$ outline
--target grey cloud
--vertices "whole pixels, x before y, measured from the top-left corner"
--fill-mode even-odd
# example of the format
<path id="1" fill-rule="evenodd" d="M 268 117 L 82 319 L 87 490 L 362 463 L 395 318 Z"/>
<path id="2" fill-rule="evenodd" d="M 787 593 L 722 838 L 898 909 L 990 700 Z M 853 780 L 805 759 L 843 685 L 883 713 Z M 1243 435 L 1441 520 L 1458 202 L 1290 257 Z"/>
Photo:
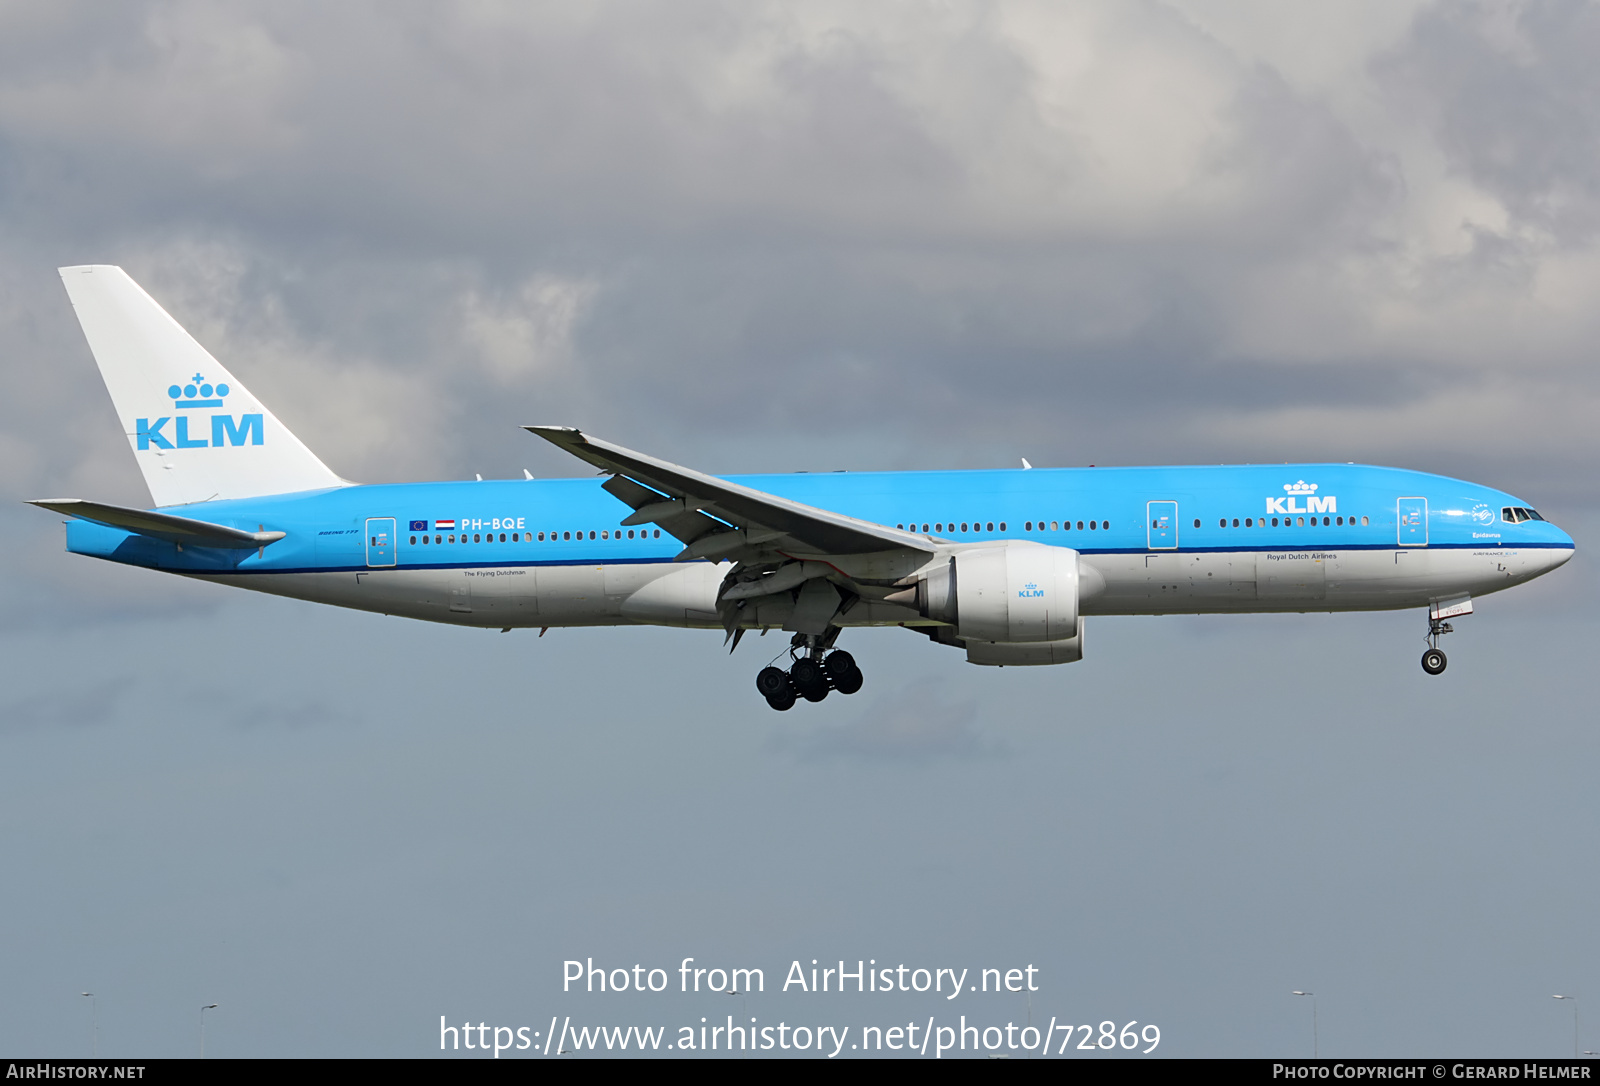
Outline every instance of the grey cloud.
<path id="1" fill-rule="evenodd" d="M 1106 5 L 857 11 L 700 3 L 672 7 L 209 6 L 174 3 L 124 7 L 107 23 L 91 7 L 62 5 L 51 18 L 8 10 L 0 91 L 0 209 L 13 242 L 2 274 L 19 301 L 0 310 L 0 334 L 40 365 L 8 370 L 0 436 L 24 490 L 90 487 L 125 458 L 51 266 L 92 259 L 123 263 L 336 468 L 362 481 L 577 470 L 518 435 L 524 421 L 569 421 L 712 468 L 978 466 L 1011 462 L 1020 440 L 1037 462 L 1333 458 L 1474 461 L 1460 398 L 1531 435 L 1529 466 L 1572 438 L 1549 424 L 1549 403 L 1600 399 L 1595 377 L 1576 362 L 1593 318 L 1580 306 L 1539 322 L 1546 343 L 1526 351 L 1514 332 L 1517 310 L 1548 277 L 1548 247 L 1483 223 L 1461 249 L 1440 252 L 1410 224 L 1441 196 L 1417 185 L 1402 149 L 1268 66 L 1243 59 L 1167 9 Z M 1442 146 L 1474 147 L 1429 64 L 1471 70 L 1485 17 L 1433 10 L 1377 68 L 1376 96 L 1435 125 Z M 1518 139 L 1581 143 L 1589 125 L 1579 93 L 1524 73 L 1552 101 Z M 1588 168 L 1579 153 L 1550 151 L 1560 161 L 1540 173 L 1576 187 Z M 1521 12 L 1518 34 L 1552 49 L 1554 17 Z M 86 438 L 52 449 L 46 436 L 64 423 Z M 1573 471 L 1559 485 L 1589 495 L 1595 484 Z M 1503 381 L 1512 348 L 1522 380 Z"/>
<path id="2" fill-rule="evenodd" d="M 803 730 L 781 731 L 774 741 L 775 748 L 808 759 L 840 759 L 918 763 L 932 760 L 984 758 L 1006 753 L 1003 743 L 987 735 L 979 725 L 976 699 L 948 683 L 935 681 L 913 684 L 891 694 L 880 694 L 870 702 L 865 711 L 847 723 L 829 723 Z"/>
<path id="3" fill-rule="evenodd" d="M 0 734 L 46 728 L 75 728 L 97 726 L 107 723 L 116 713 L 125 693 L 133 687 L 132 681 L 125 678 L 114 678 L 91 682 L 85 686 L 62 688 L 43 693 L 35 693 L 0 706 Z"/>
<path id="4" fill-rule="evenodd" d="M 1593 60 L 1600 45 L 1600 10 L 1579 0 L 1561 0 L 1555 3 L 1437 4 L 1420 15 L 1405 43 L 1376 65 L 1384 78 L 1437 125 L 1439 139 L 1453 165 L 1502 199 L 1520 222 L 1548 231 L 1557 245 L 1587 243 L 1600 219 L 1600 78 Z"/>

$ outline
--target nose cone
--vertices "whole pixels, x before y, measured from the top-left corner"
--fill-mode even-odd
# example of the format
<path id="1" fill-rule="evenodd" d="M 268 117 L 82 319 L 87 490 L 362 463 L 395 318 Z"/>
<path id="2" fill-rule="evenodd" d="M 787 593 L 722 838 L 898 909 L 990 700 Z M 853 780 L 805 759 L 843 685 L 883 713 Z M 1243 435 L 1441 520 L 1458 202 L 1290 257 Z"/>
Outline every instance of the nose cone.
<path id="1" fill-rule="evenodd" d="M 1575 553 L 1575 542 L 1566 532 L 1555 525 L 1545 521 L 1541 526 L 1547 538 L 1541 540 L 1546 557 L 1544 572 L 1552 570 L 1564 564 L 1572 558 Z"/>

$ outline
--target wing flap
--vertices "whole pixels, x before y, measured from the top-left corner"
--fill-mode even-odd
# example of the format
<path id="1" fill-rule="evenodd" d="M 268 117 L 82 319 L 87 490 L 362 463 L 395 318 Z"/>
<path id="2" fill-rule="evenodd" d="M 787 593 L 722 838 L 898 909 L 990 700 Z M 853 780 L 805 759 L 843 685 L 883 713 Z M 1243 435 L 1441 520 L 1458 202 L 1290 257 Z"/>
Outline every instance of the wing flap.
<path id="1" fill-rule="evenodd" d="M 279 531 L 247 531 L 183 517 L 75 499 L 40 499 L 28 503 L 47 510 L 168 542 L 184 545 L 230 549 L 256 549 L 285 538 L 286 533 Z"/>

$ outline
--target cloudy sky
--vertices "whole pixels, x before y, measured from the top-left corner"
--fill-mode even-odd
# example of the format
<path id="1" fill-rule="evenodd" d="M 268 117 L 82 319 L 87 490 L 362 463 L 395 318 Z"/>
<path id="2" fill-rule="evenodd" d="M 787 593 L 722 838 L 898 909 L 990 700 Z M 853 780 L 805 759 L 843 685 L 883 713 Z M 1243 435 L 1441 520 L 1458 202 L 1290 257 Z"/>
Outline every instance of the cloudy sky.
<path id="1" fill-rule="evenodd" d="M 684 956 L 782 971 L 799 957 L 1044 969 L 1032 1015 L 1158 1023 L 1170 1055 L 1306 1055 L 1310 1010 L 1290 989 L 1316 989 L 1323 1054 L 1562 1055 L 1574 1022 L 1552 993 L 1578 990 L 1584 1047 L 1600 1048 L 1597 741 L 1586 674 L 1600 592 L 1584 539 L 1600 522 L 1600 369 L 1600 9 L 1591 3 L 969 3 L 887 4 L 135 3 L 0 3 L 0 523 L 9 547 L 0 610 L 0 1050 L 13 1055 L 84 1055 L 95 990 L 106 1054 L 189 1055 L 206 1002 L 208 1055 L 427 1055 L 441 1014 L 543 1029 L 551 1014 L 674 1024 L 725 1013 L 728 998 L 580 999 L 559 992 L 565 958 L 674 966 Z M 762 649 L 721 656 L 716 635 L 636 629 L 494 636 L 252 597 L 63 555 L 59 527 L 26 497 L 148 501 L 54 268 L 120 263 L 338 472 L 364 482 L 581 473 L 517 425 L 554 421 L 714 472 L 1307 460 L 1382 462 L 1466 477 L 1519 494 L 1578 538 L 1577 560 L 1458 624 L 1446 677 L 1421 675 L 1422 614 L 1099 620 L 1080 665 L 991 673 L 894 630 L 851 635 L 867 689 L 779 717 L 750 688 Z M 822 1005 L 790 995 L 749 998 L 761 1022 L 961 1013 L 912 996 Z M 1030 1008 L 994 1002 L 967 1013 L 1022 1023 Z"/>

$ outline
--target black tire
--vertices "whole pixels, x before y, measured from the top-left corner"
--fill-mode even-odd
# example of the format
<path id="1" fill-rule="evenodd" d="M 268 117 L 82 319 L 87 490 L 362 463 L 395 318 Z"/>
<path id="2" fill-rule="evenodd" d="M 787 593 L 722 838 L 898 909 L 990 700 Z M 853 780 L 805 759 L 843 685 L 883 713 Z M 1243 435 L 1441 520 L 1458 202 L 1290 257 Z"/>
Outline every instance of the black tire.
<path id="1" fill-rule="evenodd" d="M 796 693 L 810 702 L 820 702 L 827 696 L 830 686 L 826 672 L 821 664 L 809 658 L 803 658 L 796 661 L 789 673 L 789 678 Z"/>
<path id="2" fill-rule="evenodd" d="M 760 671 L 756 678 L 756 686 L 759 693 L 769 701 L 776 697 L 786 694 L 790 695 L 792 705 L 792 691 L 788 674 L 777 667 L 769 666 Z"/>
<path id="3" fill-rule="evenodd" d="M 786 687 L 783 691 L 766 698 L 767 702 L 772 709 L 779 711 L 786 711 L 794 706 L 796 699 L 794 692 Z"/>
<path id="4" fill-rule="evenodd" d="M 864 680 L 864 676 L 859 668 L 855 668 L 843 675 L 836 675 L 833 681 L 835 690 L 842 694 L 849 695 L 858 692 L 862 687 Z"/>
<path id="5" fill-rule="evenodd" d="M 859 670 L 853 657 L 849 652 L 838 650 L 831 653 L 825 658 L 824 663 L 830 677 L 835 680 L 835 687 L 839 689 L 837 680 L 851 673 Z"/>
<path id="6" fill-rule="evenodd" d="M 1445 671 L 1447 664 L 1447 657 L 1440 649 L 1431 648 L 1422 655 L 1421 664 L 1424 671 L 1431 675 L 1438 675 Z"/>

